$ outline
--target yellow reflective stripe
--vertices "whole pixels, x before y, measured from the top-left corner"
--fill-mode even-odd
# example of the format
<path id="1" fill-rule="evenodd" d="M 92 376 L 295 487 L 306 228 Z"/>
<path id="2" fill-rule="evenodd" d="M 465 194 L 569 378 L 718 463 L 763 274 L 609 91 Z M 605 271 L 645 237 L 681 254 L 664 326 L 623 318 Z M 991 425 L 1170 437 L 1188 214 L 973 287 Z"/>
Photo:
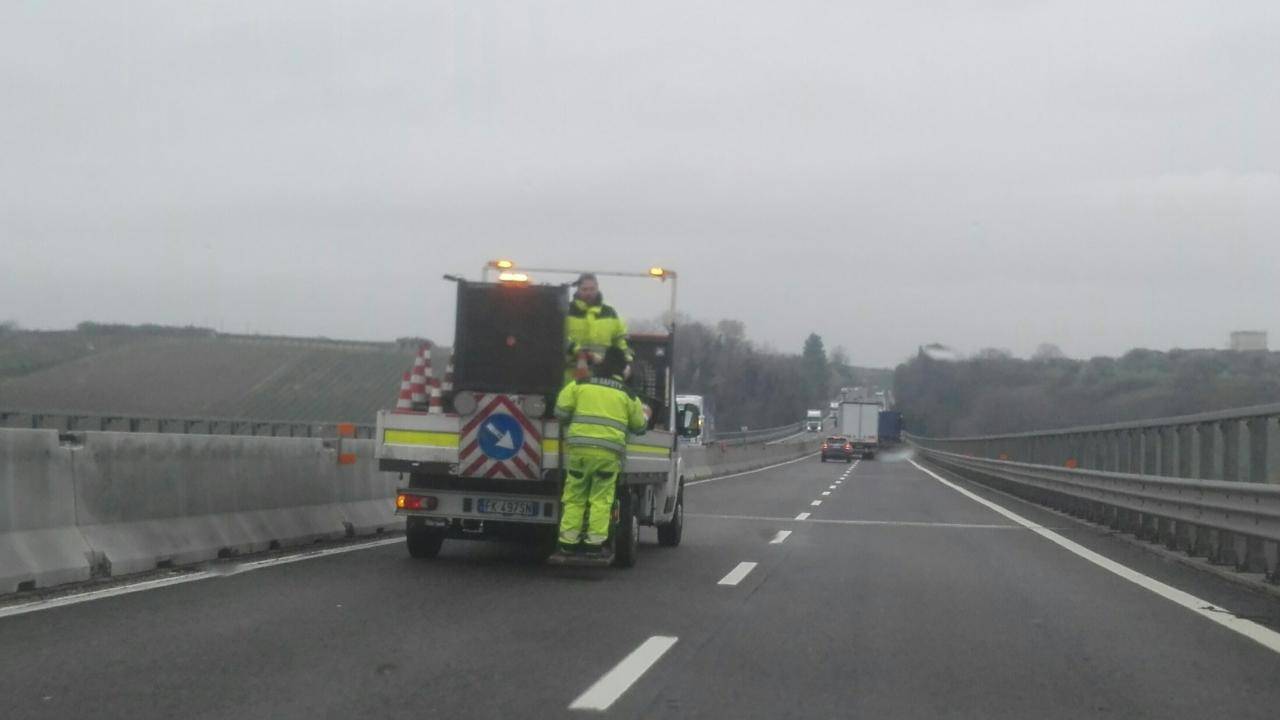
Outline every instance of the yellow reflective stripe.
<path id="1" fill-rule="evenodd" d="M 442 447 L 455 449 L 459 447 L 459 437 L 457 433 L 450 433 L 384 429 L 383 442 L 387 444 Z"/>
<path id="2" fill-rule="evenodd" d="M 627 449 L 628 453 L 649 454 L 665 456 L 669 456 L 670 452 L 670 447 L 643 445 L 628 444 Z"/>

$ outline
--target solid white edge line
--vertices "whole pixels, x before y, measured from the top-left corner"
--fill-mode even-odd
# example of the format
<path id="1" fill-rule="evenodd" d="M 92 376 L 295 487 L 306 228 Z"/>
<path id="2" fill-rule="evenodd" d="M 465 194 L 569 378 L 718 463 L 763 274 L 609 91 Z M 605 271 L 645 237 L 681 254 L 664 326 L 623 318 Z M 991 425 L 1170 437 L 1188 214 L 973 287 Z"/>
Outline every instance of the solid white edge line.
<path id="1" fill-rule="evenodd" d="M 727 586 L 736 586 L 757 566 L 756 562 L 745 561 L 740 563 L 717 583 L 718 585 Z"/>
<path id="2" fill-rule="evenodd" d="M 370 549 L 390 544 L 404 542 L 403 536 L 315 551 L 308 551 L 283 557 L 244 563 L 224 571 L 217 570 L 218 564 L 212 569 L 196 571 L 172 577 L 144 581 L 46 599 L 0 608 L 0 618 L 15 616 L 171 586 L 210 579 L 233 576 L 241 573 L 333 555 Z"/>
<path id="3" fill-rule="evenodd" d="M 654 636 L 649 638 L 615 666 L 569 705 L 570 710 L 586 710 L 605 711 L 623 694 L 678 641 L 678 637 L 666 636 Z"/>
<path id="4" fill-rule="evenodd" d="M 769 541 L 769 544 L 782 544 L 793 532 L 789 530 L 779 530 L 774 538 Z"/>
<path id="5" fill-rule="evenodd" d="M 819 453 L 815 452 L 804 456 L 773 465 L 752 470 L 727 475 L 687 482 L 684 484 L 686 488 L 710 482 L 752 474 L 769 470 L 805 460 L 817 455 Z"/>
<path id="6" fill-rule="evenodd" d="M 1114 574 L 1243 636 L 1275 652 L 1280 654 L 1280 633 L 1246 619 L 1238 617 L 1227 610 L 1141 573 L 1091 550 L 968 490 L 944 478 L 914 461 L 909 460 L 916 468 L 955 491 L 1013 521 L 1086 560 Z"/>
<path id="7" fill-rule="evenodd" d="M 802 512 L 796 516 L 795 520 L 802 521 L 806 520 L 810 517 L 810 513 L 806 512 Z"/>

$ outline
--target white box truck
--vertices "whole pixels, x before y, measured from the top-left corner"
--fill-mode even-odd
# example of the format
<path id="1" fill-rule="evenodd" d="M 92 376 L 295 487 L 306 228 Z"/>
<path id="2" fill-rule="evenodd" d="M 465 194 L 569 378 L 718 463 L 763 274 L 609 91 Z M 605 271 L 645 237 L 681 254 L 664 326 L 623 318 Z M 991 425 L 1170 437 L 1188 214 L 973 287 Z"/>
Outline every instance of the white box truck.
<path id="1" fill-rule="evenodd" d="M 883 407 L 877 402 L 845 401 L 840 404 L 837 432 L 849 438 L 855 453 L 866 459 L 874 458 L 879 448 L 878 433 L 879 414 Z"/>

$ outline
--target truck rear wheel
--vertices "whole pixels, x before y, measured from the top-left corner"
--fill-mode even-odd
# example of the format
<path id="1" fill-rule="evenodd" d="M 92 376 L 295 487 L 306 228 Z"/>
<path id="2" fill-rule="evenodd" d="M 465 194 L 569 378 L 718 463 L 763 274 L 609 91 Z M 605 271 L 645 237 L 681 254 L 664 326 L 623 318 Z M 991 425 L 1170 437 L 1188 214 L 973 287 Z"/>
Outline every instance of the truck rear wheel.
<path id="1" fill-rule="evenodd" d="M 629 568 L 635 566 L 638 552 L 639 520 L 635 510 L 635 500 L 633 494 L 629 491 L 624 491 L 619 498 L 619 519 L 614 531 L 613 545 L 614 555 L 613 564 L 618 567 Z"/>
<path id="2" fill-rule="evenodd" d="M 677 500 L 671 522 L 657 526 L 659 544 L 666 547 L 675 547 L 679 545 L 682 539 L 684 510 L 683 503 L 683 484 L 678 492 Z"/>
<path id="3" fill-rule="evenodd" d="M 416 559 L 428 559 L 437 557 L 441 549 L 446 533 L 445 528 L 429 527 L 425 526 L 420 522 L 414 523 L 415 518 L 408 518 L 406 524 L 406 545 L 410 556 Z"/>

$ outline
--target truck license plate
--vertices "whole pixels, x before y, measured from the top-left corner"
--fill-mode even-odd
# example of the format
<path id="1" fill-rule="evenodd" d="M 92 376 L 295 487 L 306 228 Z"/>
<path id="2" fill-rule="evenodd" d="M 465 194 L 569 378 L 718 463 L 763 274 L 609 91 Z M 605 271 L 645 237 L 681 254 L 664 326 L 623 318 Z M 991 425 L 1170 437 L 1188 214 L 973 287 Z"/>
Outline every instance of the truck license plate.
<path id="1" fill-rule="evenodd" d="M 482 514 L 489 514 L 511 516 L 536 517 L 539 513 L 539 503 L 535 501 L 523 500 L 508 500 L 480 498 L 477 502 L 477 511 Z"/>

